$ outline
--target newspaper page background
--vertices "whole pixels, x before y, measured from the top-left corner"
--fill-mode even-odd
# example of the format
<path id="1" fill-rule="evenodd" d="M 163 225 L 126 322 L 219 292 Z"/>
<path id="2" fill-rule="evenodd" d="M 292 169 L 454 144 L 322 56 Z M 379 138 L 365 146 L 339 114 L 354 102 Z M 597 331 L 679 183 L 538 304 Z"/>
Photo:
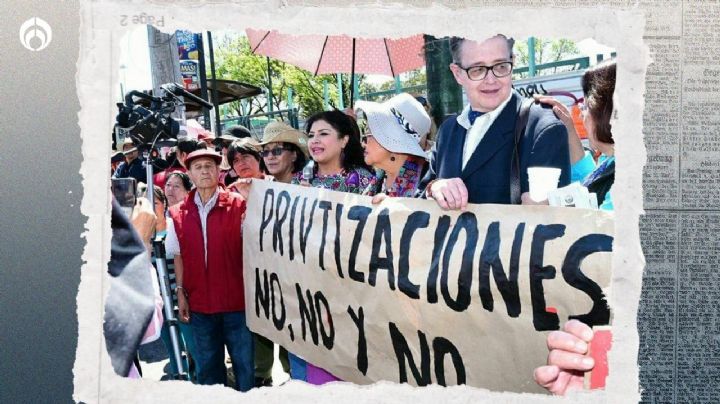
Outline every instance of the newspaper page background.
<path id="1" fill-rule="evenodd" d="M 633 324 L 627 325 L 631 342 L 639 334 L 639 357 L 630 349 L 618 355 L 615 345 L 609 357 L 627 369 L 639 362 L 642 399 L 646 402 L 712 402 L 719 394 L 718 310 L 712 304 L 718 300 L 716 263 L 719 249 L 714 236 L 720 225 L 720 203 L 715 179 L 720 169 L 720 155 L 716 138 L 718 117 L 711 111 L 719 103 L 711 97 L 720 79 L 718 73 L 720 5 L 717 1 L 581 0 L 448 1 L 433 2 L 426 0 L 399 2 L 358 1 L 349 6 L 342 0 L 306 1 L 235 1 L 228 5 L 213 1 L 154 1 L 144 4 L 125 1 L 87 1 L 82 4 L 81 53 L 78 65 L 78 91 L 83 110 L 78 116 L 83 129 L 84 214 L 90 218 L 87 225 L 89 235 L 78 301 L 80 331 L 75 369 L 76 399 L 91 401 L 120 401 L 161 395 L 168 400 L 189 400 L 211 395 L 219 401 L 238 400 L 238 396 L 223 388 L 124 380 L 112 374 L 97 323 L 102 316 L 102 305 L 97 303 L 107 291 L 101 278 L 86 268 L 106 264 L 109 250 L 108 181 L 101 174 L 111 151 L 103 136 L 114 114 L 114 105 L 96 101 L 104 97 L 110 101 L 117 85 L 117 45 L 127 27 L 120 27 L 120 14 L 166 16 L 164 33 L 177 29 L 239 29 L 246 26 L 272 26 L 306 32 L 312 28 L 307 19 L 330 7 L 347 8 L 340 14 L 357 22 L 344 27 L 348 33 L 368 32 L 382 25 L 393 14 L 356 10 L 367 5 L 397 13 L 397 35 L 415 32 L 466 34 L 471 28 L 457 16 L 493 7 L 503 16 L 489 19 L 493 26 L 510 21 L 515 34 L 567 37 L 574 32 L 576 41 L 597 33 L 598 41 L 618 49 L 620 70 L 626 46 L 603 25 L 625 21 L 620 36 L 639 26 L 653 62 L 634 88 L 619 89 L 618 127 L 637 129 L 632 141 L 618 139 L 618 185 L 628 195 L 617 197 L 617 210 L 629 209 L 627 226 L 632 240 L 636 237 L 637 211 L 644 201 L 645 214 L 640 223 L 640 237 L 646 261 L 636 331 Z M 442 389 L 434 387 L 419 390 L 404 386 L 380 384 L 358 396 L 356 388 L 342 384 L 325 387 L 323 397 L 303 386 L 292 383 L 271 394 L 268 390 L 243 396 L 250 401 L 269 396 L 296 399 L 380 398 L 403 397 L 394 401 L 485 398 L 527 403 L 529 396 L 503 395 L 462 388 Z M 611 297 L 623 315 L 635 319 L 636 295 Z M 642 182 L 644 195 L 639 197 L 634 173 L 621 173 L 629 168 L 639 171 L 647 159 Z M 636 104 L 621 104 L 636 91 L 645 99 L 644 115 Z M 330 13 L 325 20 L 312 20 L 332 31 L 341 29 Z M 603 394 L 574 396 L 585 402 L 601 402 Z M 624 11 L 635 12 L 631 24 L 617 16 Z M 423 16 L 408 23 L 404 14 L 411 11 Z M 640 136 L 640 124 L 647 153 L 634 140 Z M 635 271 L 635 255 L 626 254 Z M 533 402 L 547 401 L 548 397 L 534 396 Z M 626 389 L 625 400 L 637 399 Z"/>
<path id="2" fill-rule="evenodd" d="M 644 402 L 717 402 L 720 392 L 720 317 L 717 303 L 720 299 L 718 265 L 720 249 L 717 235 L 720 230 L 720 141 L 718 137 L 720 68 L 718 64 L 720 31 L 720 4 L 716 1 L 665 1 L 648 3 L 655 11 L 649 14 L 645 39 L 654 62 L 648 68 L 645 99 L 644 132 L 648 158 L 643 183 L 646 214 L 641 221 L 641 239 L 646 262 L 641 301 L 638 315 L 640 380 Z"/>

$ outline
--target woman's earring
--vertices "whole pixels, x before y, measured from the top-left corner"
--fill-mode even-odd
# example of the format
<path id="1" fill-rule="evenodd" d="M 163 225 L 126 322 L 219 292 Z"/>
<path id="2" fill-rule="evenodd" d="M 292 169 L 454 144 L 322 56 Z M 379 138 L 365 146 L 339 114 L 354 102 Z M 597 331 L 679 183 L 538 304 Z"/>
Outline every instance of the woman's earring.
<path id="1" fill-rule="evenodd" d="M 390 157 L 390 161 L 394 162 L 396 159 L 394 155 L 391 155 Z"/>

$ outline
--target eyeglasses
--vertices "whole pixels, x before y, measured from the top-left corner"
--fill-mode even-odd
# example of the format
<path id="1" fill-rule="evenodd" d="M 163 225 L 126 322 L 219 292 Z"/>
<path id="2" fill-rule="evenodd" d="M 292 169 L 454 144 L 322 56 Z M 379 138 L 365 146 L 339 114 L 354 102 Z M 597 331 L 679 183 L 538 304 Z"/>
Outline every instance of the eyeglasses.
<path id="1" fill-rule="evenodd" d="M 505 61 L 489 66 L 478 65 L 465 68 L 457 64 L 456 64 L 460 69 L 465 71 L 469 79 L 475 81 L 479 81 L 485 79 L 489 71 L 492 71 L 494 76 L 497 78 L 502 78 L 512 73 L 513 63 L 509 61 Z"/>
<path id="2" fill-rule="evenodd" d="M 275 148 L 267 150 L 263 150 L 259 153 L 263 158 L 267 158 L 271 155 L 278 157 L 287 149 L 280 147 L 275 147 Z"/>

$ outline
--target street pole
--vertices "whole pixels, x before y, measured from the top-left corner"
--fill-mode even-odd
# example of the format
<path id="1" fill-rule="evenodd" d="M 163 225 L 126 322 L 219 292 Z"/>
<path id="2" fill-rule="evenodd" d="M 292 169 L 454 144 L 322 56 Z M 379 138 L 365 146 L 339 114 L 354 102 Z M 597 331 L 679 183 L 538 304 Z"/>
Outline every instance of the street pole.
<path id="1" fill-rule="evenodd" d="M 528 38 L 528 71 L 529 77 L 534 77 L 536 74 L 536 54 L 535 50 L 536 40 L 532 36 Z"/>
<path id="2" fill-rule="evenodd" d="M 272 99 L 273 101 L 272 79 L 272 71 L 270 59 L 269 57 L 266 57 L 267 66 L 268 82 L 269 83 L 268 90 L 268 112 L 273 112 L 273 104 Z"/>
<path id="3" fill-rule="evenodd" d="M 344 109 L 343 90 L 342 85 L 343 85 L 342 81 L 342 77 L 340 73 L 336 74 L 337 79 L 338 97 L 339 101 L 338 103 L 338 107 L 339 111 Z"/>
<path id="4" fill-rule="evenodd" d="M 325 111 L 326 111 L 330 109 L 329 105 L 329 87 L 327 81 L 323 80 L 323 107 Z"/>
<path id="5" fill-rule="evenodd" d="M 205 59 L 205 48 L 203 34 L 195 34 L 195 40 L 199 50 L 199 76 L 201 97 L 205 100 L 210 101 L 208 96 L 207 75 Z M 210 112 L 206 108 L 202 108 L 203 118 L 203 126 L 207 129 L 211 129 L 212 125 L 211 124 Z"/>
<path id="6" fill-rule="evenodd" d="M 213 81 L 212 90 L 212 98 L 213 108 L 215 115 L 215 136 L 220 138 L 221 134 L 221 126 L 219 106 L 219 99 L 217 89 L 217 82 L 215 69 L 214 52 L 213 46 L 212 35 L 210 31 L 207 31 L 208 42 L 209 52 L 209 56 L 211 71 L 211 77 Z"/>
<path id="7" fill-rule="evenodd" d="M 148 41 L 153 90 L 153 95 L 159 96 L 163 90 L 161 90 L 160 85 L 168 83 L 182 83 L 182 77 L 180 71 L 177 40 L 175 34 L 170 35 L 161 32 L 151 25 L 148 25 Z M 180 119 L 184 124 L 185 120 L 184 108 L 178 108 L 173 114 L 173 118 Z"/>

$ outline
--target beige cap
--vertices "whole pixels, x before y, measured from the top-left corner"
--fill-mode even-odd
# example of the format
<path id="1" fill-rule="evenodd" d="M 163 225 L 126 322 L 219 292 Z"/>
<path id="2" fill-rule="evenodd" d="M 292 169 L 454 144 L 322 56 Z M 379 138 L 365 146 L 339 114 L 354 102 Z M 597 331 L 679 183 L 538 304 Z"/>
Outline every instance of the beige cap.
<path id="1" fill-rule="evenodd" d="M 307 156 L 308 156 L 307 144 L 308 140 L 305 134 L 298 130 L 283 122 L 277 121 L 273 121 L 266 126 L 263 133 L 263 139 L 260 145 L 265 145 L 274 142 L 284 142 L 294 144 L 299 147 L 302 152 Z"/>

